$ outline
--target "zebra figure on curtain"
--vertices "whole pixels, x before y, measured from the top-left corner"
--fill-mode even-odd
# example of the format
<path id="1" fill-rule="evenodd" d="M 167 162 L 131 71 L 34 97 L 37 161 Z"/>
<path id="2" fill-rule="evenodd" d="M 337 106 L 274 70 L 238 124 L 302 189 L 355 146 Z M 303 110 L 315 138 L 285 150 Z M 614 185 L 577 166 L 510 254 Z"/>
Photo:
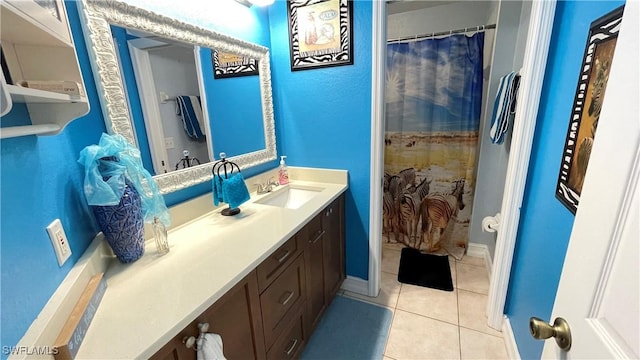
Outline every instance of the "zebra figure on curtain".
<path id="1" fill-rule="evenodd" d="M 408 168 L 401 170 L 398 174 L 398 175 L 403 181 L 406 187 L 407 186 L 415 186 L 416 180 L 416 172 L 415 168 Z"/>
<path id="2" fill-rule="evenodd" d="M 411 241 L 411 232 L 402 222 L 401 209 L 403 201 L 403 193 L 406 191 L 408 186 L 415 189 L 416 171 L 414 168 L 405 168 L 396 175 L 392 175 L 386 172 L 384 173 L 383 187 L 384 193 L 389 195 L 383 195 L 383 235 L 387 235 L 387 242 L 391 242 L 391 233 L 395 233 L 395 241 L 409 244 L 404 240 L 406 235 Z"/>
<path id="3" fill-rule="evenodd" d="M 451 193 L 447 195 L 441 194 L 430 194 L 420 203 L 420 213 L 422 220 L 422 225 L 421 244 L 424 238 L 424 234 L 426 231 L 428 242 L 427 241 L 428 251 L 436 251 L 441 247 L 440 240 L 450 222 L 453 217 L 457 216 L 459 210 L 463 210 L 465 206 L 462 195 L 464 191 L 465 179 L 463 178 L 453 181 L 454 188 Z"/>
<path id="4" fill-rule="evenodd" d="M 424 177 L 418 186 L 410 186 L 403 194 L 401 201 L 400 222 L 405 229 L 409 239 L 409 245 L 413 239 L 413 247 L 419 250 L 418 235 L 418 226 L 420 219 L 420 205 L 423 199 L 428 195 L 432 178 L 428 177 Z"/>
<path id="5" fill-rule="evenodd" d="M 398 223 L 398 215 L 400 211 L 400 199 L 402 192 L 406 186 L 403 179 L 397 175 L 393 175 L 388 178 L 388 189 L 384 194 L 389 194 L 386 198 L 383 196 L 383 222 L 391 226 L 388 232 L 388 242 L 390 242 L 391 237 L 390 235 L 392 231 L 395 235 L 395 241 L 398 242 L 400 238 L 400 227 Z M 385 214 L 387 217 L 385 221 Z"/>
<path id="6" fill-rule="evenodd" d="M 389 191 L 384 191 L 383 194 L 383 233 L 387 238 L 387 243 L 391 242 L 391 233 L 395 233 L 398 228 L 397 220 L 398 221 L 397 211 L 393 197 Z M 398 235 L 396 235 L 396 243 L 398 240 Z"/>

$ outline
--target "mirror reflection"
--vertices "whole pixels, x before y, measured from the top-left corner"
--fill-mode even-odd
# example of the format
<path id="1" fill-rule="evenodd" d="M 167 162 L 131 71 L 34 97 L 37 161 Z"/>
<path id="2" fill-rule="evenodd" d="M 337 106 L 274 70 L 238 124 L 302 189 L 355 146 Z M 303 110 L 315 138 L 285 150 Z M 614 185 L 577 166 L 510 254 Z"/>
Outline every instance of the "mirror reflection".
<path id="1" fill-rule="evenodd" d="M 265 144 L 260 85 L 258 74 L 257 60 L 204 48 L 143 32 L 111 25 L 111 31 L 117 51 L 123 79 L 130 107 L 136 139 L 142 155 L 144 166 L 153 174 L 161 174 L 214 161 L 217 153 L 224 152 L 230 157 L 266 148 Z"/>
<path id="2" fill-rule="evenodd" d="M 142 153 L 147 152 L 145 166 L 156 174 L 154 179 L 163 195 L 211 180 L 214 160 L 220 152 L 226 152 L 229 158 L 243 170 L 277 159 L 269 52 L 268 48 L 170 18 L 118 1 L 94 1 L 82 0 L 77 2 L 106 125 L 110 132 L 122 135 L 129 142 L 138 145 Z M 209 162 L 198 165 L 188 161 L 191 166 L 180 170 L 180 164 L 173 164 L 180 159 L 166 157 L 165 168 L 155 169 L 158 147 L 166 151 L 172 144 L 180 157 L 183 145 L 176 140 L 179 132 L 173 132 L 173 141 L 167 138 L 170 131 L 162 125 L 160 109 L 166 107 L 174 125 L 185 128 L 170 99 L 175 96 L 199 96 L 204 122 L 204 139 L 195 139 L 205 144 Z M 188 48 L 173 60 L 183 63 L 195 63 L 196 80 L 193 79 L 193 67 L 189 66 L 189 75 L 182 74 L 182 80 L 191 84 L 190 88 L 178 89 L 170 80 L 168 85 L 159 85 L 156 79 L 181 71 L 173 67 L 158 71 L 162 74 L 153 74 L 150 65 L 147 73 L 133 69 L 132 52 L 137 52 L 137 47 L 129 44 L 128 37 L 135 37 Z M 221 52 L 235 54 L 243 60 L 225 63 L 227 73 L 235 75 L 215 80 L 211 49 Z M 123 41 L 116 43 L 111 25 L 118 25 L 124 33 Z M 162 128 L 161 136 L 149 136 L 147 127 Z M 246 74 L 247 66 L 257 67 L 258 75 Z M 200 162 L 207 156 L 203 153 L 196 156 Z M 185 57 L 192 48 L 193 60 Z M 141 97 L 138 87 L 145 87 Z M 151 51 L 141 51 L 146 55 Z M 147 102 L 156 106 L 146 106 Z"/>

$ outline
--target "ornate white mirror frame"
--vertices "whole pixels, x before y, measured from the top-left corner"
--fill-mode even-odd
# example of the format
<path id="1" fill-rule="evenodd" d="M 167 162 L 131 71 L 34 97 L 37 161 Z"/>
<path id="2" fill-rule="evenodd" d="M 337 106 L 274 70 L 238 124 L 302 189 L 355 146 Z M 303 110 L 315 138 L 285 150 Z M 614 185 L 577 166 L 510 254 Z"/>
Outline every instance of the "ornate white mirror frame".
<path id="1" fill-rule="evenodd" d="M 154 34 L 205 48 L 209 48 L 253 58 L 258 60 L 264 131 L 265 149 L 259 150 L 229 158 L 243 170 L 276 159 L 275 128 L 274 123 L 269 52 L 268 48 L 247 42 L 219 33 L 189 24 L 117 1 L 109 0 L 94 1 L 82 0 L 78 4 L 86 42 L 99 95 L 101 99 L 101 107 L 108 131 L 124 136 L 131 144 L 137 144 L 118 60 L 110 28 L 110 24 Z M 212 176 L 213 161 L 205 164 L 154 176 L 161 193 L 165 194 L 186 188 L 210 180 Z"/>

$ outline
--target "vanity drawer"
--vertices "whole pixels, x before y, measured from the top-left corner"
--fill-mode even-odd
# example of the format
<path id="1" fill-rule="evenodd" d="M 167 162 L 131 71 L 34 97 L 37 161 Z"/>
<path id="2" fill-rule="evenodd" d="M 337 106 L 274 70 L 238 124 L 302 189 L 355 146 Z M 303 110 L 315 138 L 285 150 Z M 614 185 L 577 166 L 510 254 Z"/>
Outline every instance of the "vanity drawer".
<path id="1" fill-rule="evenodd" d="M 259 291 L 262 293 L 278 276 L 296 257 L 301 252 L 298 243 L 297 236 L 295 236 L 290 239 L 257 267 L 258 285 Z"/>
<path id="2" fill-rule="evenodd" d="M 309 246 L 309 244 L 315 244 L 324 233 L 322 226 L 322 218 L 318 215 L 313 218 L 298 234 L 298 238 L 299 237 L 302 244 L 301 246 L 305 248 Z"/>
<path id="3" fill-rule="evenodd" d="M 282 336 L 279 337 L 272 347 L 267 353 L 267 360 L 293 359 L 298 358 L 306 342 L 307 338 L 304 327 L 304 311 L 298 311 L 298 312 L 287 325 L 288 325 Z"/>
<path id="4" fill-rule="evenodd" d="M 260 301 L 263 318 L 263 326 L 266 346 L 267 350 L 284 331 L 289 320 L 304 304 L 306 289 L 304 264 L 304 260 L 303 256 L 298 256 L 294 261 L 268 288 L 265 292 L 260 295 Z"/>

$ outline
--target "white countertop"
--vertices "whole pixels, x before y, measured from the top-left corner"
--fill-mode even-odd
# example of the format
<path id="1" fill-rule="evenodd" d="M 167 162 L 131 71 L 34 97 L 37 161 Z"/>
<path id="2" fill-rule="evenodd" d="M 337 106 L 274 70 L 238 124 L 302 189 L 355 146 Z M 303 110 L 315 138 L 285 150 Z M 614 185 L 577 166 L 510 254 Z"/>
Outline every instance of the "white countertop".
<path id="1" fill-rule="evenodd" d="M 169 231 L 170 252 L 163 256 L 157 256 L 154 241 L 148 241 L 145 256 L 131 264 L 122 264 L 113 259 L 106 272 L 108 287 L 77 355 L 78 359 L 115 359 L 148 358 L 156 352 L 292 236 L 325 207 L 347 189 L 347 171 L 296 169 L 292 178 L 305 180 L 291 180 L 291 186 L 310 186 L 324 189 L 296 210 L 260 204 L 252 202 L 263 196 L 253 194 L 250 201 L 240 206 L 241 213 L 235 216 L 224 216 L 220 214 L 221 208 L 194 219 Z M 285 190 L 283 185 L 273 191 Z"/>

